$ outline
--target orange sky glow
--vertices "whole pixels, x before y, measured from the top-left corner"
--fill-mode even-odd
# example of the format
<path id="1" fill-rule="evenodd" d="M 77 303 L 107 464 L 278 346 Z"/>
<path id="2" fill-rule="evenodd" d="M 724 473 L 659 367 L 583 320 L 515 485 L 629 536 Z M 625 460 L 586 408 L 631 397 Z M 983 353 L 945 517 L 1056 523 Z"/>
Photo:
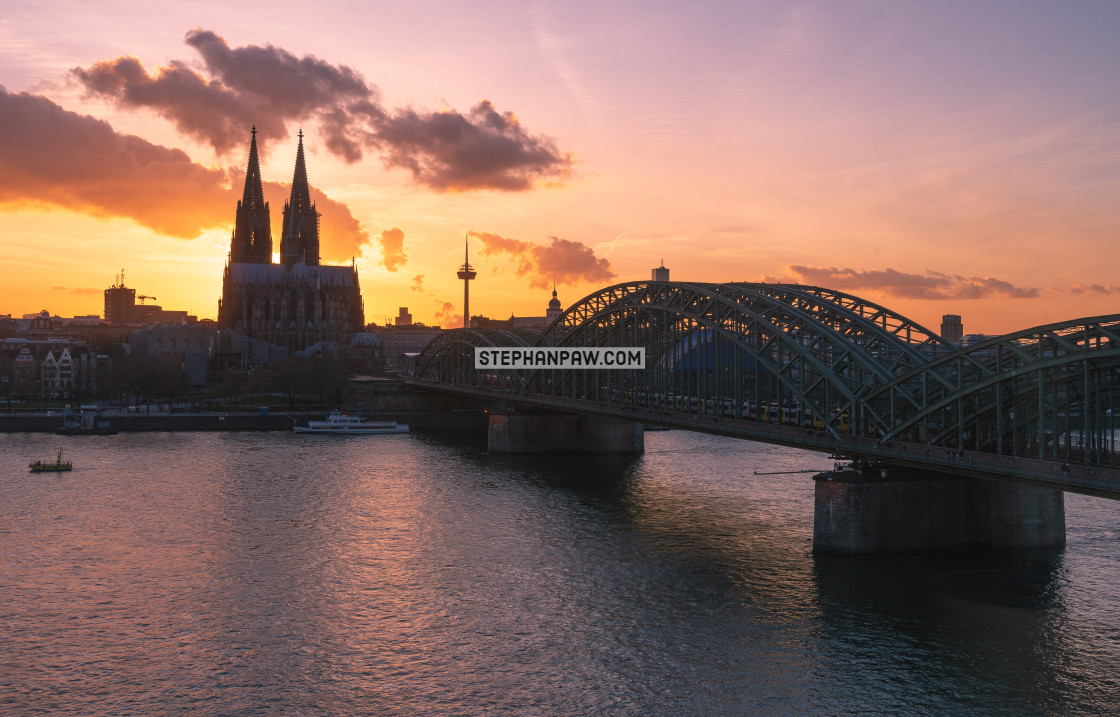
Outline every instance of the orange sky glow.
<path id="1" fill-rule="evenodd" d="M 471 287 L 471 312 L 497 318 L 543 315 L 554 283 L 565 307 L 606 284 L 647 279 L 661 260 L 680 281 L 793 281 L 839 289 L 878 301 L 936 330 L 944 313 L 962 314 L 966 333 L 1002 333 L 1065 319 L 1120 312 L 1120 180 L 1119 5 L 1111 2 L 1055 3 L 796 2 L 749 0 L 693 6 L 666 2 L 424 2 L 400 4 L 179 3 L 61 2 L 11 7 L 0 21 L 0 207 L 4 222 L 0 315 L 47 310 L 62 316 L 102 313 L 102 293 L 123 269 L 126 283 L 166 307 L 215 318 L 237 199 L 241 196 L 251 128 L 257 126 L 267 198 L 278 223 L 294 164 L 297 131 L 304 130 L 308 173 L 321 214 L 323 263 L 357 263 L 368 322 L 384 323 L 406 305 L 416 321 L 451 326 L 461 322 L 462 285 L 455 277 L 467 238 L 478 277 Z"/>

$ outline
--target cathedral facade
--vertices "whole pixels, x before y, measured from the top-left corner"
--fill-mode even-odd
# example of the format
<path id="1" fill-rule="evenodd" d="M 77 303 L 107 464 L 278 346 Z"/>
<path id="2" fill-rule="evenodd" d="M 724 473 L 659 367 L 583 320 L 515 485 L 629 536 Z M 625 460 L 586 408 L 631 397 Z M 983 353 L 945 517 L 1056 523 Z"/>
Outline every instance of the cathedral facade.
<path id="1" fill-rule="evenodd" d="M 310 198 L 301 131 L 290 198 L 284 205 L 279 263 L 274 264 L 269 205 L 264 199 L 254 127 L 252 137 L 243 198 L 238 203 L 229 256 L 224 272 L 222 296 L 219 303 L 218 321 L 220 329 L 241 329 L 249 337 L 297 351 L 319 342 L 330 341 L 346 344 L 352 334 L 364 330 L 364 310 L 356 266 L 322 266 L 319 260 L 319 215 Z"/>

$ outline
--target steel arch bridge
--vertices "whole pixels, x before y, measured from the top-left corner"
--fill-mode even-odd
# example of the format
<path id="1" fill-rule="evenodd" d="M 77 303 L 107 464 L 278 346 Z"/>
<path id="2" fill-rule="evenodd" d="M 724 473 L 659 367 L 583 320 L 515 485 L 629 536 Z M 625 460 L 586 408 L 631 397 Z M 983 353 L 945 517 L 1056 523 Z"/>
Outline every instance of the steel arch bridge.
<path id="1" fill-rule="evenodd" d="M 444 332 L 426 347 L 415 362 L 411 383 L 529 404 L 632 418 L 822 450 L 846 456 L 1009 477 L 1026 476 L 1069 489 L 1120 497 L 1120 468 L 1117 464 L 1112 408 L 1120 405 L 1120 315 L 1085 318 L 1024 330 L 961 349 L 942 341 L 936 333 L 885 307 L 853 295 L 820 287 L 785 284 L 735 283 L 630 282 L 607 287 L 588 295 L 542 331 L 462 329 Z M 474 347 L 645 347 L 647 369 L 535 369 L 488 371 L 474 369 Z"/>

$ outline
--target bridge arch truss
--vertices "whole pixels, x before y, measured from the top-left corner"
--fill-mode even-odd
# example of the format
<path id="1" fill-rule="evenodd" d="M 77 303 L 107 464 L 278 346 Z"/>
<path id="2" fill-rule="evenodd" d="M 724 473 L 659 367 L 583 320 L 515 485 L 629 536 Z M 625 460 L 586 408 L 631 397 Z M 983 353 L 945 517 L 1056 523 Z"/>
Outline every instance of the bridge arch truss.
<path id="1" fill-rule="evenodd" d="M 675 415 L 701 415 L 731 420 L 777 424 L 831 436 L 888 443 L 893 441 L 1114 466 L 1112 407 L 1120 401 L 1120 315 L 1077 320 L 1019 332 L 962 349 L 949 344 L 927 328 L 887 308 L 856 296 L 820 287 L 785 284 L 738 283 L 630 282 L 603 288 L 580 300 L 542 331 L 452 330 L 433 341 L 419 357 L 415 377 L 421 381 L 491 389 L 507 396 L 555 397 Z M 647 369 L 571 369 L 475 370 L 473 348 L 478 347 L 644 347 Z"/>
<path id="2" fill-rule="evenodd" d="M 1120 408 L 1120 314 L 1055 323 L 994 338 L 939 357 L 881 388 L 867 398 L 871 403 L 886 403 L 897 407 L 893 414 L 896 425 L 881 440 L 897 439 L 959 449 L 1046 458 L 1072 463 L 1115 466 L 1116 439 L 1113 407 Z"/>

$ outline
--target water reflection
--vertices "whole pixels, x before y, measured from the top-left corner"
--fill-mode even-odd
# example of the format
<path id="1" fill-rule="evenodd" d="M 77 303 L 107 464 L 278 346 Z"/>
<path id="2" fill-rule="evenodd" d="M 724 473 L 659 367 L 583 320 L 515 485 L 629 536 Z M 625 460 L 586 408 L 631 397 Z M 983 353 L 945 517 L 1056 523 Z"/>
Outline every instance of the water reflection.
<path id="1" fill-rule="evenodd" d="M 814 454 L 674 431 L 647 435 L 647 452 L 638 456 L 494 456 L 477 447 L 412 435 L 345 441 L 313 436 L 210 434 L 119 435 L 84 444 L 74 476 L 28 482 L 24 454 L 42 453 L 47 437 L 1 436 L 0 537 L 6 546 L 0 611 L 0 711 L 16 714 L 112 713 L 273 714 L 576 714 L 1093 713 L 1116 704 L 1120 671 L 1118 506 L 1080 498 L 1067 501 L 1069 544 L 1064 552 L 951 553 L 863 558 L 812 556 L 812 484 L 806 475 L 755 476 L 755 471 L 803 470 L 822 463 Z"/>

